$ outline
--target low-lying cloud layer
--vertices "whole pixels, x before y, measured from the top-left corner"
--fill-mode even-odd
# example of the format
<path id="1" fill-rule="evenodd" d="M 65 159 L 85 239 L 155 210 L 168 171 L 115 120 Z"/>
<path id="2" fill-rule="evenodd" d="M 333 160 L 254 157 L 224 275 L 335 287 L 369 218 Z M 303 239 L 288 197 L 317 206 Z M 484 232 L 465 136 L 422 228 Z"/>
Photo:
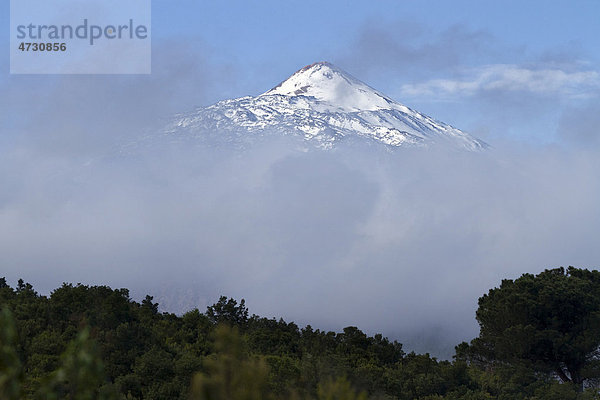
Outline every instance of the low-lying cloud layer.
<path id="1" fill-rule="evenodd" d="M 597 266 L 600 254 L 596 239 L 600 234 L 600 183 L 597 178 L 600 162 L 597 150 L 564 150 L 548 148 L 524 151 L 497 149 L 481 153 L 448 153 L 438 149 L 389 152 L 366 146 L 341 147 L 335 151 L 295 151 L 297 142 L 284 140 L 258 144 L 242 152 L 225 148 L 210 148 L 190 142 L 176 144 L 158 137 L 130 154 L 97 158 L 87 166 L 66 159 L 31 157 L 24 151 L 12 151 L 2 162 L 0 212 L 0 260 L 3 274 L 13 281 L 21 276 L 45 293 L 64 281 L 130 287 L 138 298 L 146 293 L 154 294 L 166 310 L 181 311 L 213 303 L 221 294 L 246 299 L 253 313 L 279 317 L 330 330 L 354 324 L 372 333 L 381 332 L 418 349 L 449 356 L 452 346 L 477 334 L 474 316 L 477 298 L 503 279 L 560 265 Z M 7 171 L 19 171 L 18 177 Z"/>

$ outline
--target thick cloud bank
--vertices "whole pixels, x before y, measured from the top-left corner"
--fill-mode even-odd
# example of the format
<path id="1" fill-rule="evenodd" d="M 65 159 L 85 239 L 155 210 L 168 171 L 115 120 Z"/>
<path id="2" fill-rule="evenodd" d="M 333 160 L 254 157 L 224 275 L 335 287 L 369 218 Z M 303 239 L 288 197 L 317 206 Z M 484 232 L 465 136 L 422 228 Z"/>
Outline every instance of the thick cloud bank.
<path id="1" fill-rule="evenodd" d="M 478 334 L 474 314 L 477 298 L 503 279 L 560 265 L 598 267 L 600 227 L 600 158 L 597 150 L 551 148 L 520 150 L 499 147 L 482 153 L 445 152 L 438 149 L 389 152 L 374 146 L 342 146 L 334 151 L 300 151 L 297 142 L 272 138 L 242 150 L 202 145 L 193 141 L 178 143 L 158 137 L 128 153 L 106 152 L 87 161 L 21 145 L 5 150 L 0 164 L 0 266 L 11 282 L 22 276 L 44 294 L 64 281 L 130 287 L 135 297 L 153 293 L 165 309 L 179 312 L 213 303 L 221 294 L 246 299 L 252 313 L 275 316 L 329 330 L 353 324 L 371 333 L 382 332 L 418 350 L 449 356 L 455 344 Z"/>

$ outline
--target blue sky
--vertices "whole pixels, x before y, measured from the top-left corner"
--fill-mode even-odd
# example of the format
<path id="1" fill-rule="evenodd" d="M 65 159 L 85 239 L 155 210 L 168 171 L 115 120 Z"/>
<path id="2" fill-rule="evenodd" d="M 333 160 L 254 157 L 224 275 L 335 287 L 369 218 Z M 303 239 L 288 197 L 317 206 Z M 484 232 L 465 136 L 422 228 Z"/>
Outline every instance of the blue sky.
<path id="1" fill-rule="evenodd" d="M 408 21 L 429 25 L 431 29 L 442 29 L 453 24 L 464 24 L 476 29 L 483 29 L 500 38 L 510 45 L 520 46 L 525 44 L 535 49 L 551 48 L 576 41 L 592 52 L 600 48 L 595 37 L 598 27 L 597 17 L 600 7 L 597 1 L 502 1 L 391 1 L 359 2 L 333 1 L 262 1 L 258 2 L 242 1 L 215 2 L 187 0 L 178 1 L 175 7 L 172 2 L 154 0 L 154 37 L 165 37 L 183 35 L 198 36 L 229 52 L 234 52 L 252 58 L 253 53 L 267 54 L 267 46 L 276 46 L 271 50 L 280 50 L 288 45 L 290 53 L 306 53 L 343 43 L 342 35 L 352 36 L 361 25 L 373 19 L 383 22 Z"/>
<path id="2" fill-rule="evenodd" d="M 592 54 L 597 53 L 600 48 L 596 39 L 600 6 L 597 1 L 502 1 L 386 1 L 364 2 L 329 1 L 265 1 L 255 2 L 243 1 L 207 2 L 186 0 L 177 2 L 175 8 L 172 2 L 158 1 L 153 2 L 155 14 L 155 35 L 165 37 L 172 35 L 187 35 L 203 38 L 228 53 L 234 53 L 247 60 L 251 60 L 258 55 L 276 55 L 272 52 L 287 49 L 284 55 L 303 54 L 345 46 L 344 37 L 352 37 L 363 24 L 376 20 L 383 23 L 410 22 L 426 25 L 430 30 L 441 30 L 454 24 L 466 25 L 475 30 L 482 29 L 501 39 L 509 46 L 527 46 L 537 51 L 575 43 L 582 46 Z"/>

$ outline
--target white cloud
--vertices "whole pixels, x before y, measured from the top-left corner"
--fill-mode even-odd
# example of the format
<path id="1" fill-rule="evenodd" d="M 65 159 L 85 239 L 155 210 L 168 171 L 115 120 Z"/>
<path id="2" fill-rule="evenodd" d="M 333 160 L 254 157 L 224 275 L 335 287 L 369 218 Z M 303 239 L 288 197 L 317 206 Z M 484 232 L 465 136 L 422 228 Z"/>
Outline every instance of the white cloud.
<path id="1" fill-rule="evenodd" d="M 600 87 L 600 73 L 592 70 L 584 71 L 566 71 L 559 69 L 537 69 L 508 64 L 493 64 L 467 72 L 468 77 L 461 79 L 435 79 L 420 83 L 403 85 L 401 91 L 404 96 L 447 98 L 457 96 L 468 96 L 487 91 L 504 91 L 513 92 L 522 91 L 537 94 L 556 94 L 567 95 L 571 97 L 588 97 L 594 94 Z"/>
<path id="2" fill-rule="evenodd" d="M 380 332 L 419 350 L 450 357 L 454 345 L 478 334 L 474 315 L 478 297 L 504 279 L 558 265 L 595 267 L 600 255 L 597 238 L 600 234 L 600 182 L 597 178 L 600 162 L 597 150 L 576 148 L 570 151 L 546 149 L 526 151 L 511 149 L 472 154 L 416 149 L 390 153 L 368 146 L 339 147 L 335 152 L 298 152 L 288 140 L 259 143 L 242 152 L 190 142 L 172 143 L 170 137 L 159 135 L 130 155 L 104 157 L 83 168 L 75 158 L 15 149 L 0 160 L 0 239 L 0 266 L 9 283 L 23 277 L 44 294 L 66 281 L 130 288 L 137 299 L 149 292 L 168 311 L 185 311 L 213 303 L 221 294 L 245 299 L 254 314 L 279 317 L 323 329 L 337 329 L 353 324 L 371 333 Z M 439 349 L 416 341 L 437 333 Z"/>

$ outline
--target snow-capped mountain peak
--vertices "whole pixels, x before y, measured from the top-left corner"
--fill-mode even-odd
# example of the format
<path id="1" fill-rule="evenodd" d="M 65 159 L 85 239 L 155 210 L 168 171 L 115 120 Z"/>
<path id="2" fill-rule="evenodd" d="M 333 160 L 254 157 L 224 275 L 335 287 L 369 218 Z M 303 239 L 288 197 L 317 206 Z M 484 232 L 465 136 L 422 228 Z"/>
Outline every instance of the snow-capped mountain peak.
<path id="1" fill-rule="evenodd" d="M 189 137 L 223 139 L 227 142 L 244 142 L 270 134 L 296 135 L 319 148 L 331 148 L 338 142 L 345 140 L 371 140 L 391 147 L 426 146 L 437 143 L 444 143 L 469 150 L 478 150 L 487 147 L 485 143 L 458 129 L 413 110 L 381 93 L 328 62 L 320 62 L 304 67 L 274 88 L 256 97 L 248 96 L 219 102 L 211 106 L 198 109 L 190 113 L 177 115 L 166 133 L 179 134 Z"/>
<path id="2" fill-rule="evenodd" d="M 306 96 L 325 103 L 335 109 L 351 112 L 393 108 L 394 101 L 328 62 L 318 62 L 300 69 L 289 78 L 261 96 L 277 95 L 292 96 Z"/>

